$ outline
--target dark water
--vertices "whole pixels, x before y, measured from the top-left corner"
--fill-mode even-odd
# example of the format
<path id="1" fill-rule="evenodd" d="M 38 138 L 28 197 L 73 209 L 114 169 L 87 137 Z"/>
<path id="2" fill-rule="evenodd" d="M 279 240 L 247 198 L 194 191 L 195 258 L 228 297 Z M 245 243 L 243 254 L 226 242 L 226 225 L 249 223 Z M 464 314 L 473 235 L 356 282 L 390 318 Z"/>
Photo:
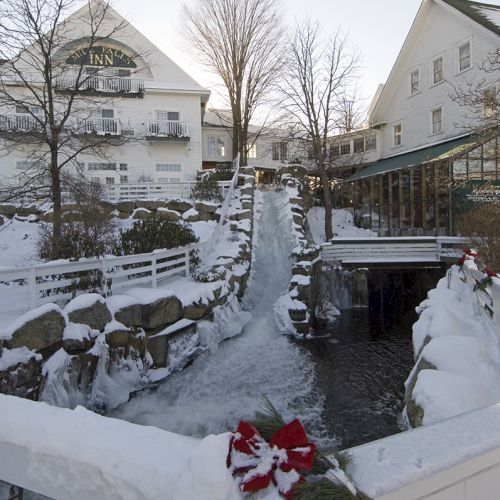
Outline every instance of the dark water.
<path id="1" fill-rule="evenodd" d="M 310 352 L 315 365 L 317 382 L 325 397 L 324 422 L 330 433 L 338 439 L 340 448 L 348 448 L 400 432 L 399 420 L 404 404 L 404 383 L 413 366 L 413 354 L 411 344 L 411 326 L 417 317 L 407 313 L 403 318 L 370 312 L 368 308 L 358 308 L 351 310 L 345 310 L 335 324 L 328 328 L 317 332 L 320 338 L 305 346 Z"/>

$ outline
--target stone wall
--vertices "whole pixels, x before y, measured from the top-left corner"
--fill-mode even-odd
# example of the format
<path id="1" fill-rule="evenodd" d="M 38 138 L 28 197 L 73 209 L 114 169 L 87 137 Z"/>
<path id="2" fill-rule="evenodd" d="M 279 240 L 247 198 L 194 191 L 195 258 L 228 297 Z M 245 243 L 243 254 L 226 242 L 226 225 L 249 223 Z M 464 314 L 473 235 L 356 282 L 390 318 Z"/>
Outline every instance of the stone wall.
<path id="1" fill-rule="evenodd" d="M 242 168 L 227 219 L 222 222 L 222 243 L 217 249 L 218 254 L 211 256 L 210 265 L 200 268 L 190 280 L 183 277 L 179 290 L 174 281 L 171 288 L 148 289 L 144 288 L 133 288 L 120 295 L 105 298 L 97 294 L 85 294 L 78 296 L 62 308 L 54 304 L 47 304 L 25 314 L 9 325 L 0 325 L 0 393 L 43 400 L 62 406 L 81 404 L 102 412 L 127 400 L 128 391 L 119 396 L 121 384 L 127 382 L 131 391 L 140 389 L 150 383 L 186 367 L 204 348 L 200 341 L 198 322 L 211 320 L 216 310 L 232 302 L 234 297 L 241 299 L 245 291 L 250 273 L 254 203 L 255 173 L 252 168 Z M 183 200 L 172 200 L 168 202 L 151 201 L 117 204 L 116 209 L 122 214 L 136 216 L 139 210 L 165 214 L 180 213 L 204 220 L 218 217 L 217 205 L 209 203 L 190 203 Z M 67 397 L 61 398 L 59 392 L 64 392 Z"/>

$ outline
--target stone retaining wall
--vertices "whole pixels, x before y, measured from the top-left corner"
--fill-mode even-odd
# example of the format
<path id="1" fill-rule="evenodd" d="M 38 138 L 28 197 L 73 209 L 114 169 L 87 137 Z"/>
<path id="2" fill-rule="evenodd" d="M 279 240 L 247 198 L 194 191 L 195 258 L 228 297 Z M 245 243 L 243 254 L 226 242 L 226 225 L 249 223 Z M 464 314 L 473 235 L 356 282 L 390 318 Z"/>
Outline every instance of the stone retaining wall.
<path id="1" fill-rule="evenodd" d="M 54 304 L 47 304 L 21 316 L 5 330 L 6 325 L 0 325 L 0 393 L 42 400 L 52 372 L 63 369 L 63 380 L 82 396 L 79 403 L 101 411 L 107 410 L 105 394 L 95 394 L 106 390 L 106 384 L 96 385 L 98 377 L 115 378 L 128 371 L 135 373 L 136 389 L 146 385 L 151 380 L 149 374 L 155 371 L 154 380 L 185 367 L 203 350 L 198 330 L 198 321 L 212 319 L 216 309 L 230 302 L 234 296 L 241 298 L 245 291 L 250 273 L 255 179 L 255 171 L 251 168 L 242 168 L 228 218 L 223 223 L 223 238 L 229 238 L 233 251 L 213 256 L 210 267 L 194 273 L 193 278 L 200 283 L 184 281 L 184 288 L 176 290 L 175 280 L 170 290 L 161 288 L 155 290 L 138 288 L 127 290 L 124 295 L 105 298 L 97 294 L 82 294 L 61 308 Z M 191 204 L 181 199 L 167 202 L 152 201 L 117 204 L 120 213 L 129 215 L 140 210 L 189 213 L 193 216 L 217 217 L 217 205 L 208 203 Z"/>

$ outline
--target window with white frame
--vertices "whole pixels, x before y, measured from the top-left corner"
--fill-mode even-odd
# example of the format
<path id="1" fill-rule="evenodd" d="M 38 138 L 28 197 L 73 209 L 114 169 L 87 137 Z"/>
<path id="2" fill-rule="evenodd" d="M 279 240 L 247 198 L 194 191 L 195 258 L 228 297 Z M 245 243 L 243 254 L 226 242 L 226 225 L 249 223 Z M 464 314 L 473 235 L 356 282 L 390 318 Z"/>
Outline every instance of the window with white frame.
<path id="1" fill-rule="evenodd" d="M 285 142 L 277 142 L 272 144 L 272 160 L 275 161 L 286 161 L 288 158 L 288 144 Z"/>
<path id="2" fill-rule="evenodd" d="M 402 124 L 398 124 L 393 126 L 393 142 L 395 147 L 400 146 L 401 146 L 402 142 Z"/>
<path id="3" fill-rule="evenodd" d="M 18 160 L 20 161 L 16 161 L 16 169 L 18 170 L 27 171 L 33 168 L 37 167 L 37 162 L 32 160 Z"/>
<path id="4" fill-rule="evenodd" d="M 180 183 L 180 178 L 174 177 L 167 177 L 169 178 L 161 177 L 163 178 L 158 178 L 158 183 L 164 184 L 173 183 Z"/>
<path id="5" fill-rule="evenodd" d="M 431 120 L 432 124 L 431 128 L 432 134 L 436 134 L 441 133 L 443 129 L 442 124 L 442 108 L 437 108 L 431 111 Z"/>
<path id="6" fill-rule="evenodd" d="M 101 109 L 99 113 L 100 113 L 100 117 L 104 119 L 114 119 L 114 109 Z"/>
<path id="7" fill-rule="evenodd" d="M 340 145 L 340 155 L 349 155 L 351 152 L 351 145 L 350 141 L 342 141 Z"/>
<path id="8" fill-rule="evenodd" d="M 38 117 L 42 116 L 42 108 L 38 106 L 32 106 L 16 105 L 15 108 L 15 113 L 19 115 L 34 115 Z"/>
<path id="9" fill-rule="evenodd" d="M 359 138 L 355 138 L 353 142 L 354 149 L 354 153 L 361 153 L 365 151 L 365 141 L 363 137 Z"/>
<path id="10" fill-rule="evenodd" d="M 337 143 L 335 143 L 330 145 L 330 157 L 333 158 L 340 156 L 340 145 Z M 310 158 L 313 159 L 315 158 Z"/>
<path id="11" fill-rule="evenodd" d="M 128 164 L 126 163 L 120 163 L 119 166 L 119 170 L 122 171 L 127 171 L 128 169 Z"/>
<path id="12" fill-rule="evenodd" d="M 439 56 L 432 61 L 432 84 L 435 85 L 443 81 L 444 80 L 443 65 L 443 57 Z"/>
<path id="13" fill-rule="evenodd" d="M 180 112 L 176 111 L 157 110 L 156 112 L 155 110 L 156 121 L 179 121 L 180 119 Z"/>
<path id="14" fill-rule="evenodd" d="M 112 162 L 88 162 L 87 165 L 87 170 L 90 171 L 116 171 L 116 163 Z"/>
<path id="15" fill-rule="evenodd" d="M 410 72 L 410 95 L 414 95 L 420 92 L 420 69 L 418 68 Z"/>
<path id="16" fill-rule="evenodd" d="M 177 163 L 157 163 L 156 166 L 156 171 L 159 172 L 181 172 L 182 170 L 182 165 Z"/>
<path id="17" fill-rule="evenodd" d="M 471 67 L 471 42 L 467 41 L 458 47 L 458 70 L 461 72 Z"/>
<path id="18" fill-rule="evenodd" d="M 371 136 L 369 136 L 365 138 L 365 151 L 375 151 L 377 148 L 377 140 L 375 135 Z"/>
<path id="19" fill-rule="evenodd" d="M 120 175 L 120 184 L 128 184 L 129 180 L 127 175 Z"/>
<path id="20" fill-rule="evenodd" d="M 106 177 L 105 181 L 107 185 L 111 185 L 115 184 L 115 178 L 113 177 Z"/>
<path id="21" fill-rule="evenodd" d="M 248 153 L 248 158 L 253 158 L 253 159 L 257 158 L 257 146 L 255 142 L 253 144 L 249 144 L 247 145 Z"/>
<path id="22" fill-rule="evenodd" d="M 225 145 L 223 136 L 213 135 L 207 135 L 207 151 L 208 157 L 225 157 Z"/>

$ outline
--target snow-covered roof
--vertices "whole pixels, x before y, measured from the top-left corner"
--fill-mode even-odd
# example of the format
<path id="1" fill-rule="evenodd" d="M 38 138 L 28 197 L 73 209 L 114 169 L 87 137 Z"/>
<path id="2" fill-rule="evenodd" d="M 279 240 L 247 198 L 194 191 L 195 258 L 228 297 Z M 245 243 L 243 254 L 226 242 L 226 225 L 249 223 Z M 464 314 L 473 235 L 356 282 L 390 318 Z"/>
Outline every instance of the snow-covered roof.
<path id="1" fill-rule="evenodd" d="M 466 0 L 442 0 L 445 2 L 467 16 L 498 35 L 500 35 L 500 6 Z"/>

